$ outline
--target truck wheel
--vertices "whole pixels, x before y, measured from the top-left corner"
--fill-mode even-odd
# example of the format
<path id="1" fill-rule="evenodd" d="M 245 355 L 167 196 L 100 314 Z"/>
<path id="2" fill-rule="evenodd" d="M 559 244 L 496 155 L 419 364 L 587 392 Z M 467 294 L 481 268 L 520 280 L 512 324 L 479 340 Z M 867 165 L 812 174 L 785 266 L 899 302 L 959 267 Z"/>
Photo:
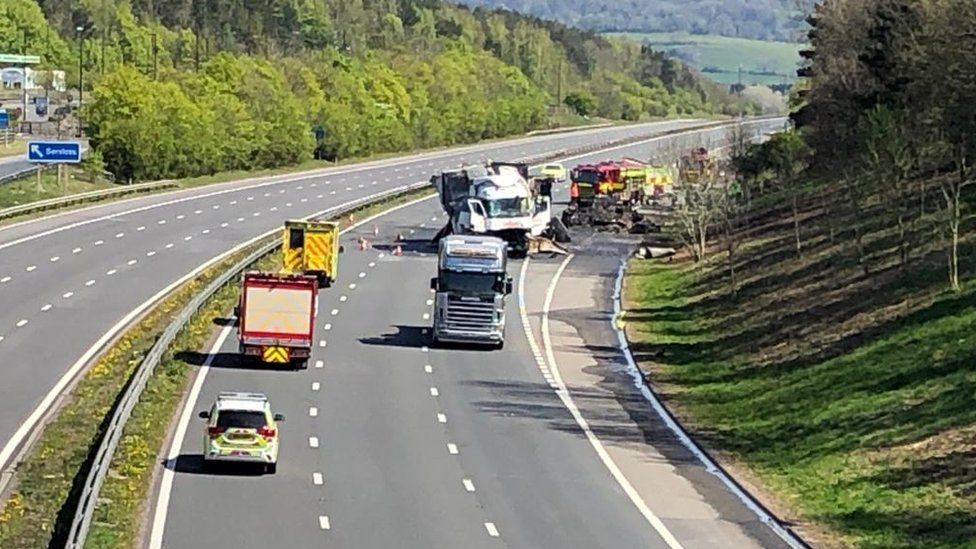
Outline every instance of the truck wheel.
<path id="1" fill-rule="evenodd" d="M 264 472 L 267 474 L 276 474 L 276 468 L 277 464 L 275 463 L 268 463 L 270 464 L 265 464 L 264 468 Z"/>
<path id="2" fill-rule="evenodd" d="M 293 364 L 296 370 L 303 370 L 307 369 L 308 359 L 306 358 L 297 359 L 293 360 Z"/>
<path id="3" fill-rule="evenodd" d="M 498 342 L 497 342 L 495 346 L 494 345 L 494 350 L 503 350 L 505 344 L 504 339 Z"/>

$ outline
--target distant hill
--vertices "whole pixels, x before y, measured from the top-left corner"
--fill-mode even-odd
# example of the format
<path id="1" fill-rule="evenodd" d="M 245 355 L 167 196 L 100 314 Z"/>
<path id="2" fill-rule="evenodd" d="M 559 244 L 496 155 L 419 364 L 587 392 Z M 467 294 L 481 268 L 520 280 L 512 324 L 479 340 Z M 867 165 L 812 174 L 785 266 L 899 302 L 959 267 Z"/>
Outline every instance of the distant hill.
<path id="1" fill-rule="evenodd" d="M 810 6 L 813 2 L 808 0 L 455 0 L 466 5 L 509 9 L 599 32 L 615 31 L 624 32 L 669 32 L 684 31 L 694 34 L 708 34 L 764 40 L 793 41 L 798 39 L 803 24 L 798 17 L 797 5 Z"/>

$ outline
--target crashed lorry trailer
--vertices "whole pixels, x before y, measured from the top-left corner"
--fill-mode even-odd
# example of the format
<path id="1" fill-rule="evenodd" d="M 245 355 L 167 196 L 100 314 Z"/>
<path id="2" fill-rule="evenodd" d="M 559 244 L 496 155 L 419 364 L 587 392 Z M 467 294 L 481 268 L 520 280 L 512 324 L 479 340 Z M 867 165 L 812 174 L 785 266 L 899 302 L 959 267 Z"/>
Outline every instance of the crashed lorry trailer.
<path id="1" fill-rule="evenodd" d="M 442 206 L 450 219 L 434 238 L 435 243 L 449 234 L 493 236 L 503 239 L 507 243 L 509 252 L 514 256 L 546 252 L 562 254 L 568 253 L 560 243 L 569 242 L 569 234 L 559 218 L 553 218 L 551 197 L 540 191 L 539 186 L 530 181 L 527 164 L 493 162 L 483 166 L 479 165 L 466 166 L 434 175 L 430 181 L 437 189 Z"/>

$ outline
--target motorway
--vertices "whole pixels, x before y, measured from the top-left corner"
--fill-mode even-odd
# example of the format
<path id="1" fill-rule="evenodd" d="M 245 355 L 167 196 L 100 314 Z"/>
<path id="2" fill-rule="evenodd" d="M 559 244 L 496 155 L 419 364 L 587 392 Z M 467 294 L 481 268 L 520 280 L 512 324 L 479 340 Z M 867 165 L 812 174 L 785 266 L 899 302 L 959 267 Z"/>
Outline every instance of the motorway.
<path id="1" fill-rule="evenodd" d="M 521 158 L 690 126 L 703 121 L 681 120 L 531 137 L 290 175 L 259 178 L 136 198 L 77 210 L 0 228 L 0 351 L 5 356 L 4 383 L 0 385 L 0 486 L 18 449 L 72 379 L 120 329 L 161 296 L 223 253 L 280 227 L 283 220 L 323 212 L 371 194 L 428 179 L 435 170 L 491 157 L 495 159 Z"/>
<path id="2" fill-rule="evenodd" d="M 23 155 L 17 155 L 4 158 L 0 158 L 0 180 L 7 176 L 20 172 L 32 166 L 30 163 L 23 159 Z"/>
<path id="3" fill-rule="evenodd" d="M 577 234 L 572 258 L 513 260 L 508 270 L 518 284 L 508 303 L 506 347 L 500 351 L 429 347 L 431 297 L 427 280 L 436 274 L 435 248 L 428 241 L 445 221 L 436 200 L 419 200 L 342 235 L 348 252 L 341 258 L 339 282 L 320 295 L 317 342 L 308 371 L 243 368 L 238 361 L 233 327 L 223 329 L 209 353 L 189 353 L 188 359 L 201 366 L 182 414 L 156 491 L 150 547 L 378 547 L 780 547 L 784 544 L 682 447 L 653 414 L 629 375 L 610 324 L 615 275 L 632 242 L 625 237 Z M 202 425 L 195 412 L 208 407 L 217 393 L 228 389 L 268 393 L 277 412 L 285 414 L 277 475 L 259 475 L 237 467 L 203 475 L 201 468 Z M 581 157 L 580 162 L 623 156 L 647 157 L 651 147 L 665 146 L 664 140 Z M 373 250 L 356 250 L 357 237 L 371 238 L 375 227 L 380 231 Z M 390 255 L 394 234 L 406 235 L 403 257 Z"/>

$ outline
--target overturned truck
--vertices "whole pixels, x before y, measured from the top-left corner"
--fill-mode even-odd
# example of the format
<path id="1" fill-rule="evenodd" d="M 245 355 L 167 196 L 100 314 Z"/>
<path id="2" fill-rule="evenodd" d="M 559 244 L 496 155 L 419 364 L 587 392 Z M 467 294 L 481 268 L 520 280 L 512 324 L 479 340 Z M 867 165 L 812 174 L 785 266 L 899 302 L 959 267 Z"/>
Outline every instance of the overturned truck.
<path id="1" fill-rule="evenodd" d="M 432 177 L 430 181 L 437 188 L 442 206 L 450 219 L 434 238 L 435 242 L 450 234 L 495 236 L 505 240 L 511 255 L 516 256 L 538 253 L 568 253 L 561 244 L 569 241 L 568 232 L 558 218 L 553 219 L 551 198 L 536 188 L 529 179 L 527 165 L 518 163 L 493 162 L 486 165 L 464 166 L 456 170 L 446 171 Z"/>

